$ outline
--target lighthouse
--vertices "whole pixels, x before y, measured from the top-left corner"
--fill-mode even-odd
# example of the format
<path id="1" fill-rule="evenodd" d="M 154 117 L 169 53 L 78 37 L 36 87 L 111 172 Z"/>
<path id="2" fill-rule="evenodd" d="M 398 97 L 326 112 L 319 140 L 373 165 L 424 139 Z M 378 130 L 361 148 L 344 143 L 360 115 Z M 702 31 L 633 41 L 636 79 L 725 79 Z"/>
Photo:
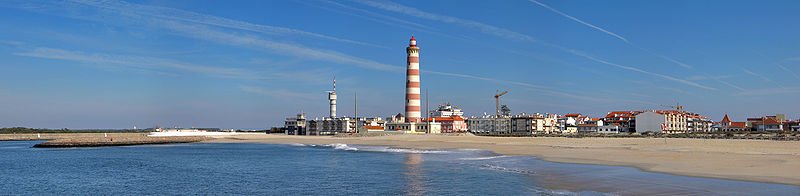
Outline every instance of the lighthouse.
<path id="1" fill-rule="evenodd" d="M 416 39 L 412 36 L 410 40 L 409 45 L 406 50 L 407 52 L 406 95 L 405 104 L 405 118 L 406 122 L 421 122 L 420 85 L 419 52 L 419 47 L 417 47 Z"/>

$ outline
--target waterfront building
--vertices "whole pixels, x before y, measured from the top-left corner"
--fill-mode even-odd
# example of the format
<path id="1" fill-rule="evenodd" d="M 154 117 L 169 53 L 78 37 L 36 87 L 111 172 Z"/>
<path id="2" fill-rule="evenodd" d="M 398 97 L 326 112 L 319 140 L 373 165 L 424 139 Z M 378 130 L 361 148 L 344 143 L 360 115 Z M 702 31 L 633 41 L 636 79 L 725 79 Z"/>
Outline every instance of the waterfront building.
<path id="1" fill-rule="evenodd" d="M 385 122 L 383 118 L 378 117 L 374 117 L 372 118 L 360 118 L 359 120 L 358 131 L 356 132 L 360 133 L 377 132 L 381 132 L 385 131 L 386 120 Z"/>
<path id="2" fill-rule="evenodd" d="M 467 125 L 466 120 L 463 116 L 463 112 L 458 107 L 454 106 L 449 103 L 445 103 L 438 106 L 436 110 L 431 112 L 431 117 L 425 120 L 425 122 L 437 122 L 441 123 L 441 129 L 442 133 L 460 133 L 467 132 L 468 128 Z"/>
<path id="3" fill-rule="evenodd" d="M 299 113 L 294 117 L 286 118 L 284 126 L 285 130 L 285 134 L 290 135 L 307 135 L 306 131 L 307 131 L 305 115 L 304 113 Z"/>
<path id="4" fill-rule="evenodd" d="M 333 135 L 341 133 L 357 133 L 356 127 L 357 119 L 348 117 L 342 117 L 332 118 L 324 117 L 326 118 L 310 120 L 308 122 L 308 133 L 304 135 Z"/>
<path id="5" fill-rule="evenodd" d="M 653 111 L 648 111 L 635 115 L 635 129 L 637 133 L 642 133 L 647 132 L 671 134 L 682 133 L 687 133 L 687 116 L 685 112 L 677 110 L 657 110 Z"/>
<path id="6" fill-rule="evenodd" d="M 451 116 L 447 117 L 433 117 L 429 118 L 424 122 L 436 122 L 441 124 L 441 132 L 444 133 L 462 133 L 467 132 L 468 129 L 466 121 L 463 117 L 459 116 Z"/>
<path id="7" fill-rule="evenodd" d="M 444 103 L 446 104 L 439 105 L 436 111 L 431 112 L 431 116 L 434 117 L 440 117 L 463 116 L 463 111 L 459 108 L 450 104 L 451 103 Z"/>
<path id="8" fill-rule="evenodd" d="M 577 132 L 580 133 L 597 133 L 598 131 L 598 125 L 596 124 L 579 124 L 577 127 Z"/>
<path id="9" fill-rule="evenodd" d="M 508 135 L 512 133 L 511 128 L 511 118 L 507 116 L 500 116 L 500 117 L 492 115 L 485 115 L 480 117 L 471 117 L 467 119 L 467 124 L 469 132 L 480 135 L 484 135 L 488 134 L 495 135 Z"/>
<path id="10" fill-rule="evenodd" d="M 401 121 L 406 119 L 401 115 L 399 114 L 393 117 L 392 116 L 392 121 L 385 123 L 385 131 L 390 132 L 395 132 L 413 134 L 437 134 L 442 132 L 442 123 L 433 120 L 430 122 L 409 122 Z"/>
<path id="11" fill-rule="evenodd" d="M 725 114 L 722 120 L 718 123 L 718 127 L 714 129 L 718 130 L 716 131 L 729 132 L 737 132 L 744 131 L 748 130 L 746 123 L 747 122 L 735 122 L 731 121 L 727 114 Z"/>
<path id="12" fill-rule="evenodd" d="M 617 124 L 609 124 L 611 125 L 607 125 L 599 126 L 597 128 L 597 133 L 606 134 L 613 134 L 626 133 L 626 130 L 621 126 Z"/>
<path id="13" fill-rule="evenodd" d="M 637 114 L 641 113 L 641 111 L 612 111 L 607 114 L 603 119 L 604 123 L 613 124 L 620 126 L 621 132 L 635 132 L 636 123 L 635 119 Z"/>
<path id="14" fill-rule="evenodd" d="M 523 113 L 518 115 L 511 117 L 511 132 L 517 134 L 525 133 L 532 134 L 552 134 L 561 132 L 559 126 L 557 119 L 552 115 L 543 115 L 538 113 L 534 114 L 527 114 Z"/>
<path id="15" fill-rule="evenodd" d="M 765 117 L 755 118 L 748 118 L 747 121 L 750 126 L 753 130 L 758 131 L 770 131 L 774 132 L 783 131 L 783 123 L 779 117 L 775 116 L 763 116 Z"/>
<path id="16" fill-rule="evenodd" d="M 712 120 L 706 117 L 696 114 L 691 113 L 693 114 L 688 114 L 687 119 L 687 131 L 690 133 L 704 133 L 711 132 L 713 124 L 714 124 Z"/>

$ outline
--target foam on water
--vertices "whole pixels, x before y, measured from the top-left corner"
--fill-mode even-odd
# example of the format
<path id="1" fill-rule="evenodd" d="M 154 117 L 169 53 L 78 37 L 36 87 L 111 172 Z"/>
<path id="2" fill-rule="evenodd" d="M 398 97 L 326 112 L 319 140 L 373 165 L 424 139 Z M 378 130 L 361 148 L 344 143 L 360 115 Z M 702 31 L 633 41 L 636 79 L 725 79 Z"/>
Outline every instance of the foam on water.
<path id="1" fill-rule="evenodd" d="M 413 149 L 399 148 L 395 148 L 384 146 L 378 146 L 356 145 L 351 145 L 340 143 L 335 143 L 323 145 L 305 144 L 295 143 L 290 144 L 290 146 L 305 147 L 328 147 L 332 148 L 336 150 L 355 151 L 370 152 L 376 152 L 399 153 L 424 154 L 438 154 L 449 153 L 453 151 L 439 150 L 429 150 Z"/>
<path id="2" fill-rule="evenodd" d="M 505 155 L 499 155 L 501 156 L 497 156 L 481 157 L 470 157 L 460 158 L 460 160 L 488 160 L 502 158 L 510 157 Z"/>
<path id="3" fill-rule="evenodd" d="M 327 147 L 332 147 L 337 150 L 355 151 L 357 151 L 360 149 L 353 147 L 349 146 L 346 144 L 339 143 L 335 143 L 333 144 L 323 145 Z"/>

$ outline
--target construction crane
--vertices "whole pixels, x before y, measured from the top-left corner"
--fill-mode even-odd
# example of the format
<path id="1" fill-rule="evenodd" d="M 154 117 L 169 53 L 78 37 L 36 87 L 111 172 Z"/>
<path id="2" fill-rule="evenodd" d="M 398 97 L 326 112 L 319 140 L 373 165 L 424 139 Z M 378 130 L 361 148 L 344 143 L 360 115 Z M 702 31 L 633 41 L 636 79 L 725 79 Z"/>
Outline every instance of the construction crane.
<path id="1" fill-rule="evenodd" d="M 662 107 L 675 109 L 679 111 L 683 111 L 683 106 L 678 103 L 679 104 L 673 105 L 659 105 Z"/>
<path id="2" fill-rule="evenodd" d="M 508 93 L 508 91 L 507 90 L 500 93 L 498 89 L 495 94 L 494 97 L 496 101 L 496 117 L 497 117 L 501 116 L 499 115 L 500 111 L 499 107 L 499 98 L 504 95 Z"/>

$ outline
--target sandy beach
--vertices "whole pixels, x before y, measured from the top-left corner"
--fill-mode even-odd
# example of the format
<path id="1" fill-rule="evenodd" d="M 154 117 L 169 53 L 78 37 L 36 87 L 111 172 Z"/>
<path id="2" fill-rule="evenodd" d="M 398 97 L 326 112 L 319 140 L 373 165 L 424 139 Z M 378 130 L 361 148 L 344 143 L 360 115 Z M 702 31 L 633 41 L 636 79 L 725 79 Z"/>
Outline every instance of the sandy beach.
<path id="1" fill-rule="evenodd" d="M 791 141 L 735 140 L 709 139 L 620 138 L 563 138 L 559 137 L 515 138 L 508 138 L 469 136 L 405 135 L 398 135 L 371 137 L 291 136 L 279 134 L 245 135 L 221 137 L 203 142 L 213 142 L 236 143 L 245 142 L 287 144 L 293 143 L 310 144 L 330 144 L 334 143 L 393 146 L 400 148 L 431 149 L 454 149 L 458 148 L 490 150 L 501 154 L 535 156 L 545 160 L 558 162 L 630 166 L 639 168 L 646 171 L 692 176 L 800 185 L 800 142 Z"/>

